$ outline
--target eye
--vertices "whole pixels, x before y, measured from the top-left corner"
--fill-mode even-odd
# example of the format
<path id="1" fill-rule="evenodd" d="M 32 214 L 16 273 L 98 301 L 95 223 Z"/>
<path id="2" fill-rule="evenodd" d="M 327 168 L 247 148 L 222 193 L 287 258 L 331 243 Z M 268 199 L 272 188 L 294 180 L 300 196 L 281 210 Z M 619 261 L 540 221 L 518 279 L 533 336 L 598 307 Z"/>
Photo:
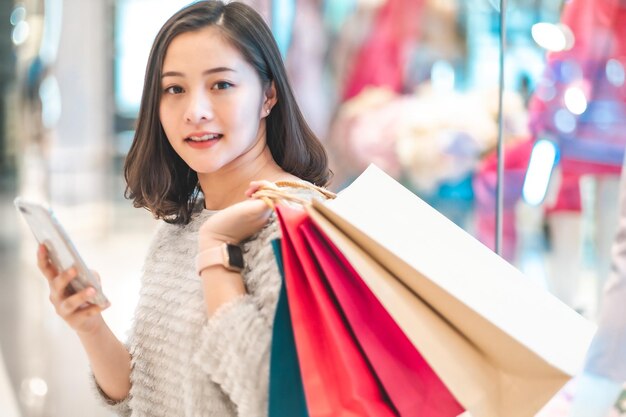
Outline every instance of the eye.
<path id="1" fill-rule="evenodd" d="M 182 87 L 174 85 L 175 86 L 170 86 L 164 89 L 164 93 L 173 95 L 180 94 L 184 91 Z"/>
<path id="2" fill-rule="evenodd" d="M 220 82 L 216 82 L 213 86 L 212 89 L 217 90 L 224 90 L 233 87 L 233 84 L 226 81 L 218 81 Z"/>

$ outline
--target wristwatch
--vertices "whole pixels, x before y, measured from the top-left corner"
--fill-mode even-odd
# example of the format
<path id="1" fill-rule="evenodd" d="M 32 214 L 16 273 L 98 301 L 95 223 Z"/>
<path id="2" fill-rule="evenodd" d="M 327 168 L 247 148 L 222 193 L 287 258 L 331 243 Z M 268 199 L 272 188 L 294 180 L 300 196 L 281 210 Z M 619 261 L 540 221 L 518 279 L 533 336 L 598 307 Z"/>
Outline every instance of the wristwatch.
<path id="1" fill-rule="evenodd" d="M 230 271 L 237 272 L 241 272 L 245 266 L 244 263 L 243 252 L 240 246 L 228 243 L 222 243 L 221 245 L 205 250 L 199 253 L 196 258 L 196 270 L 199 276 L 203 270 L 214 265 L 220 265 Z"/>

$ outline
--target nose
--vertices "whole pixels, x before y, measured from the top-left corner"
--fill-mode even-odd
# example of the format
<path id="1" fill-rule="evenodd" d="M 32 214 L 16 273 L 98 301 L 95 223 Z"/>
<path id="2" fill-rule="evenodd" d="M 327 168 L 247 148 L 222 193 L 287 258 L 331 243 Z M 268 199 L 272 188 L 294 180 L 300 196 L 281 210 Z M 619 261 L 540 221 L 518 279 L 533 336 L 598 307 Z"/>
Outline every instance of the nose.
<path id="1" fill-rule="evenodd" d="M 186 122 L 195 124 L 211 120 L 213 117 L 213 110 L 209 99 L 204 92 L 195 92 L 197 93 L 190 94 L 185 113 L 185 118 Z"/>

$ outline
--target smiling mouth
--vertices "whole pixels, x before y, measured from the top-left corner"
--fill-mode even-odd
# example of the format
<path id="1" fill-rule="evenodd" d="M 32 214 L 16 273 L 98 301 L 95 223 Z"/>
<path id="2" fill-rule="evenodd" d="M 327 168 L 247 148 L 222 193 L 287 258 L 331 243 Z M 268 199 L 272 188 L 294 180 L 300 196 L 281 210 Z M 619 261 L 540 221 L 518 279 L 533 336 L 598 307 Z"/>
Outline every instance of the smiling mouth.
<path id="1" fill-rule="evenodd" d="M 221 134 L 206 134 L 208 135 L 198 136 L 191 136 L 185 139 L 185 141 L 196 142 L 207 142 L 207 141 L 220 139 L 224 136 Z"/>

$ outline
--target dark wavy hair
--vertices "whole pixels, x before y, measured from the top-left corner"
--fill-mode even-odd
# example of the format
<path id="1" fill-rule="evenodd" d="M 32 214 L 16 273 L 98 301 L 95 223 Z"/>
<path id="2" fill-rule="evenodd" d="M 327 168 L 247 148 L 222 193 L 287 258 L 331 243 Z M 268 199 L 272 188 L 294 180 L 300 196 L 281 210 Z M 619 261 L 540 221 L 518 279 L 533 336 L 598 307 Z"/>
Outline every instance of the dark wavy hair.
<path id="1" fill-rule="evenodd" d="M 331 175 L 325 150 L 306 122 L 293 95 L 278 48 L 270 30 L 260 15 L 251 7 L 239 2 L 224 3 L 218 0 L 196 2 L 180 10 L 167 21 L 156 36 L 148 60 L 141 102 L 134 139 L 125 161 L 124 172 L 126 183 L 125 197 L 132 200 L 135 207 L 147 208 L 155 217 L 177 225 L 189 223 L 200 192 L 197 174 L 177 155 L 167 139 L 159 118 L 159 105 L 161 98 L 161 77 L 164 58 L 171 41 L 180 34 L 199 30 L 211 26 L 218 27 L 226 40 L 232 44 L 255 69 L 264 85 L 274 82 L 277 94 L 277 101 L 266 121 L 267 143 L 276 162 L 284 171 L 320 186 L 326 185 Z"/>

